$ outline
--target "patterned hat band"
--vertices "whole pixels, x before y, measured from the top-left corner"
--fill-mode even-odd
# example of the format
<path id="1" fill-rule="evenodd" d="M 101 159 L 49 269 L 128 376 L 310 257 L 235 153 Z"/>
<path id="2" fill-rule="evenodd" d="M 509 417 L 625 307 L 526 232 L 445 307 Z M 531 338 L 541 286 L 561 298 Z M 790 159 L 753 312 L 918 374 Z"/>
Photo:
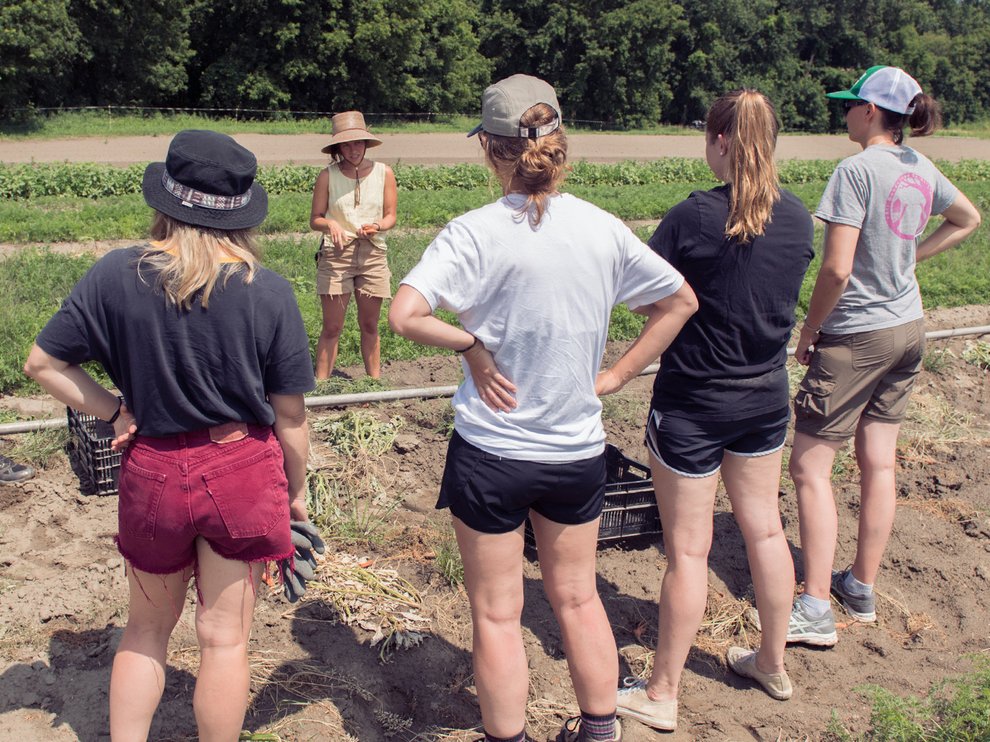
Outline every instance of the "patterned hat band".
<path id="1" fill-rule="evenodd" d="M 176 181 L 165 171 L 162 176 L 162 183 L 165 189 L 174 196 L 182 201 L 182 205 L 189 207 L 198 206 L 210 209 L 228 211 L 239 209 L 247 206 L 251 199 L 251 189 L 242 194 L 233 196 L 227 196 L 210 194 L 182 185 Z"/>

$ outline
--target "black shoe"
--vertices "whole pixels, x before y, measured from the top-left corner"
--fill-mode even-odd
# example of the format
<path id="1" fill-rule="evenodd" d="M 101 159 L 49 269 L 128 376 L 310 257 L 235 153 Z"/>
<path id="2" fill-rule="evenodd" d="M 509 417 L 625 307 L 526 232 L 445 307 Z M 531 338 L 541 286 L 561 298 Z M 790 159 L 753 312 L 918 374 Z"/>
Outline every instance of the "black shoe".
<path id="1" fill-rule="evenodd" d="M 0 482 L 10 483 L 23 481 L 32 478 L 35 473 L 34 468 L 23 464 L 19 464 L 4 456 L 0 455 Z"/>

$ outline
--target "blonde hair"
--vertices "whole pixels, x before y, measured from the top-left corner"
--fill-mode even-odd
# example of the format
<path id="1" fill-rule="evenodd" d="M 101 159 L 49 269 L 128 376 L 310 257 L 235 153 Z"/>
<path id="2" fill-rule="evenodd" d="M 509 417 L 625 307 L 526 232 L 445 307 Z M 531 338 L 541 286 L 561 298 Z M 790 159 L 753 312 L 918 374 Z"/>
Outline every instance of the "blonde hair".
<path id="1" fill-rule="evenodd" d="M 168 302 L 189 311 L 199 291 L 201 307 L 207 308 L 210 296 L 222 274 L 224 283 L 233 273 L 245 272 L 244 283 L 251 283 L 261 262 L 254 229 L 228 231 L 190 225 L 155 210 L 150 232 L 152 239 L 162 244 L 150 246 L 141 256 L 138 267 L 139 273 L 146 265 L 156 273 L 157 286 L 163 291 Z"/>
<path id="2" fill-rule="evenodd" d="M 754 89 L 741 89 L 727 93 L 715 101 L 708 113 L 706 125 L 706 136 L 712 144 L 720 134 L 726 139 L 728 146 L 730 190 L 730 207 L 725 229 L 725 236 L 746 243 L 763 233 L 770 222 L 774 205 L 780 198 L 779 176 L 774 154 L 779 125 L 774 107 L 766 96 Z"/>
<path id="3" fill-rule="evenodd" d="M 528 213 L 530 223 L 534 228 L 539 224 L 546 209 L 549 197 L 557 191 L 567 172 L 567 141 L 565 132 L 562 126 L 550 134 L 534 139 L 503 136 L 485 133 L 482 139 L 488 164 L 505 183 L 509 183 L 528 197 L 519 213 Z M 541 103 L 529 109 L 520 119 L 520 127 L 536 127 L 551 123 L 557 116 L 556 111 L 549 105 Z"/>

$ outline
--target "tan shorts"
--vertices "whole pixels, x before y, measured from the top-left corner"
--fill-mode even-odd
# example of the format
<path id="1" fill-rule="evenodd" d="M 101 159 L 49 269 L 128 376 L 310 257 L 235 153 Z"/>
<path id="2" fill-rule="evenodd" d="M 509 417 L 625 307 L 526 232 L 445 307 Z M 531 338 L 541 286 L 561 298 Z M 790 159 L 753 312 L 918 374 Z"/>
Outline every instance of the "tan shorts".
<path id="1" fill-rule="evenodd" d="M 349 294 L 357 290 L 368 297 L 391 298 L 390 282 L 391 274 L 388 266 L 386 250 L 375 246 L 369 239 L 357 238 L 340 249 L 335 248 L 329 240 L 324 241 L 325 246 L 318 252 L 317 267 L 317 294 L 322 295 L 334 295 Z"/>
<path id="2" fill-rule="evenodd" d="M 923 319 L 894 327 L 847 335 L 823 334 L 816 345 L 809 367 L 794 400 L 795 428 L 798 432 L 829 440 L 845 440 L 854 435 L 861 416 L 885 422 L 898 423 L 903 420 L 914 383 L 921 368 L 925 345 Z"/>

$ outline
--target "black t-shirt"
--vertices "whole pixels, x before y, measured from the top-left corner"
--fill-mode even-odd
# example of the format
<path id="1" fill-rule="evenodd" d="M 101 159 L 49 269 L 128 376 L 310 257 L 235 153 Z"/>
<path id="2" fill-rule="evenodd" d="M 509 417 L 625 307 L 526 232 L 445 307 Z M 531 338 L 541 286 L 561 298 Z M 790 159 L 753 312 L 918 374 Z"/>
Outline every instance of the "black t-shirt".
<path id="1" fill-rule="evenodd" d="M 138 260 L 146 247 L 138 246 L 113 251 L 95 263 L 37 337 L 37 345 L 54 357 L 72 364 L 95 360 L 102 364 L 136 417 L 141 434 L 159 438 L 235 420 L 269 426 L 275 419 L 267 394 L 300 394 L 315 388 L 308 338 L 289 282 L 267 269 L 258 269 L 251 284 L 244 284 L 241 270 L 219 278 L 206 310 L 196 301 L 188 312 L 168 302 L 156 284 L 156 274 L 147 266 L 138 274 Z"/>
<path id="2" fill-rule="evenodd" d="M 706 191 L 698 191 L 670 210 L 650 239 L 649 245 L 683 274 L 699 299 L 699 308 L 661 358 L 661 368 L 654 385 L 652 405 L 663 412 L 682 411 L 702 419 L 727 420 L 774 411 L 787 405 L 789 396 L 785 364 L 787 343 L 795 322 L 794 312 L 803 278 L 813 255 L 813 223 L 807 208 L 791 193 L 783 190 L 763 235 L 744 245 L 723 235 L 729 211 L 730 185 Z"/>

